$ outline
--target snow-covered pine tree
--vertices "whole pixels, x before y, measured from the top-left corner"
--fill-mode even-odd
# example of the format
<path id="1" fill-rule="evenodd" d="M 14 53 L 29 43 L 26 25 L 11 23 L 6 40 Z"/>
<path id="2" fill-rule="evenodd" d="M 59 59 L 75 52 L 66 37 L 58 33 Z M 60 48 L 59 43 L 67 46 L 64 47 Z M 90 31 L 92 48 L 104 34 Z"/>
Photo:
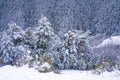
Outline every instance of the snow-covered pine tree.
<path id="1" fill-rule="evenodd" d="M 39 26 L 35 29 L 34 34 L 35 37 L 36 35 L 36 43 L 34 49 L 35 50 L 37 51 L 34 53 L 37 53 L 33 55 L 35 55 L 35 59 L 36 61 L 34 62 L 38 62 L 36 64 L 40 66 L 45 63 L 47 62 L 51 67 L 52 68 L 58 68 L 58 66 L 60 62 L 59 58 L 60 56 L 58 55 L 60 55 L 59 51 L 61 42 L 60 38 L 55 34 L 53 28 L 51 28 L 51 25 L 47 18 L 44 16 L 43 15 L 39 21 Z M 39 66 L 39 70 L 41 70 L 40 68 Z"/>
<path id="2" fill-rule="evenodd" d="M 93 64 L 94 64 L 93 59 L 95 59 L 90 48 L 89 44 L 87 43 L 87 39 L 89 32 L 85 32 L 80 30 L 69 30 L 71 31 L 67 31 L 69 32 L 65 34 L 65 40 L 63 49 L 64 61 L 63 60 L 64 68 L 67 69 L 75 69 L 86 70 L 92 68 Z"/>
<path id="3" fill-rule="evenodd" d="M 10 63 L 8 64 L 12 63 L 13 59 L 8 56 L 12 56 L 14 55 L 10 52 L 14 44 L 10 41 L 10 38 L 5 31 L 4 33 L 3 31 L 2 36 L 0 42 L 0 48 L 1 46 L 0 51 L 1 62 L 7 64 L 5 63 Z"/>
<path id="4" fill-rule="evenodd" d="M 15 65 L 20 66 L 25 62 L 25 57 L 27 52 L 26 52 L 28 48 L 27 47 L 23 42 L 24 38 L 24 32 L 20 27 L 15 24 L 17 23 L 10 23 L 9 25 L 9 29 L 7 30 L 8 31 L 2 32 L 2 36 L 0 42 L 0 48 L 1 46 L 0 51 L 0 55 L 2 63 L 7 64 Z"/>

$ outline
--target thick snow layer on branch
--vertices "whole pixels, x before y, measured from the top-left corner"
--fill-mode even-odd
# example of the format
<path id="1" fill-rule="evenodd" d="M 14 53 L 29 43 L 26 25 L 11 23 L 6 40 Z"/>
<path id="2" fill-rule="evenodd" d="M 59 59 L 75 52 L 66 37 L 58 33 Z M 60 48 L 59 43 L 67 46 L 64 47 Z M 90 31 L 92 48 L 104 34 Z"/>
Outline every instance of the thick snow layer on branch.
<path id="1" fill-rule="evenodd" d="M 91 73 L 91 71 L 80 71 L 76 70 L 78 71 L 72 70 L 67 70 L 61 71 L 61 74 L 56 74 L 52 72 L 46 73 L 40 73 L 32 68 L 28 68 L 27 66 L 19 67 L 21 68 L 13 67 L 8 65 L 8 66 L 1 67 L 0 70 L 0 80 L 120 80 L 120 72 L 118 71 L 109 72 L 105 72 L 100 75 L 96 75 Z"/>

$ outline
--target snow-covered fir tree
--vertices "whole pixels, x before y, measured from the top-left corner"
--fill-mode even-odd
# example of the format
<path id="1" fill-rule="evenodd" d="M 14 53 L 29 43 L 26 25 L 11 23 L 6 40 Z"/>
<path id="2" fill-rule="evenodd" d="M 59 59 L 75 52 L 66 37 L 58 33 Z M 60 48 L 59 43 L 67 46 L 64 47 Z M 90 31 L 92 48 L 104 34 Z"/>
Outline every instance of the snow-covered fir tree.
<path id="1" fill-rule="evenodd" d="M 51 67 L 51 68 L 55 68 L 55 66 L 57 67 L 60 62 L 59 58 L 60 52 L 59 54 L 59 49 L 61 42 L 60 38 L 55 34 L 53 28 L 51 28 L 51 25 L 47 18 L 44 16 L 43 15 L 39 21 L 39 26 L 35 28 L 33 35 L 37 38 L 36 39 L 34 47 L 35 53 L 33 55 L 35 59 L 35 64 L 39 66 L 40 66 L 47 62 Z M 41 70 L 40 67 L 39 68 L 38 66 L 39 70 Z"/>
<path id="2" fill-rule="evenodd" d="M 86 70 L 92 68 L 95 63 L 93 60 L 95 59 L 95 56 L 93 55 L 89 45 L 87 42 L 87 39 L 89 32 L 85 32 L 80 30 L 69 30 L 71 31 L 67 31 L 69 32 L 65 34 L 65 40 L 63 49 L 64 53 L 63 52 L 64 58 L 64 65 L 65 69 L 75 69 Z"/>
<path id="3" fill-rule="evenodd" d="M 27 46 L 23 43 L 24 37 L 24 32 L 20 27 L 15 24 L 17 23 L 13 23 L 13 22 L 9 24 L 9 28 L 6 32 L 2 32 L 2 36 L 0 42 L 0 48 L 1 46 L 0 50 L 0 54 L 1 62 L 5 64 L 18 65 L 18 66 L 22 65 L 25 61 L 26 54 L 27 52 L 26 53 L 27 49 Z"/>

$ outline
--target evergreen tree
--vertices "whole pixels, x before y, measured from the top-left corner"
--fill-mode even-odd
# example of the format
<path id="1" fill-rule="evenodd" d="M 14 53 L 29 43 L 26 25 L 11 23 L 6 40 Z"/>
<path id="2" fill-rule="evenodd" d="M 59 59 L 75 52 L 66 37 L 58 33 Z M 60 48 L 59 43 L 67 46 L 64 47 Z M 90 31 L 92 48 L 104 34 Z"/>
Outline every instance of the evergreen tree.
<path id="1" fill-rule="evenodd" d="M 20 66 L 21 65 L 25 62 L 25 60 L 24 62 L 25 58 L 27 51 L 26 53 L 27 49 L 27 46 L 23 43 L 24 37 L 24 32 L 20 27 L 15 24 L 17 23 L 11 23 L 10 25 L 9 23 L 9 28 L 5 33 L 4 31 L 2 35 L 4 36 L 1 37 L 0 44 L 1 50 L 0 48 L 1 59 L 2 63 L 7 64 L 16 65 Z"/>
<path id="2" fill-rule="evenodd" d="M 35 60 L 38 60 L 35 62 L 37 62 L 36 64 L 40 66 L 41 65 L 45 63 L 46 62 L 52 66 L 50 67 L 57 67 L 60 62 L 59 57 L 59 53 L 60 55 L 59 51 L 59 47 L 61 43 L 61 41 L 59 37 L 55 34 L 53 28 L 52 30 L 51 25 L 47 18 L 44 16 L 43 15 L 39 21 L 39 26 L 35 29 L 34 34 L 35 37 L 36 35 L 36 41 L 35 46 L 37 47 L 34 47 L 34 50 L 36 50 L 34 56 L 35 54 Z"/>
<path id="3" fill-rule="evenodd" d="M 77 30 L 70 30 L 72 31 L 67 31 L 69 32 L 65 34 L 65 39 L 64 46 L 63 50 L 64 48 L 64 54 L 63 52 L 64 56 L 64 65 L 65 69 L 77 69 L 84 70 L 92 68 L 94 62 L 93 61 L 94 57 L 90 48 L 89 44 L 87 42 L 88 32 L 85 32 Z"/>

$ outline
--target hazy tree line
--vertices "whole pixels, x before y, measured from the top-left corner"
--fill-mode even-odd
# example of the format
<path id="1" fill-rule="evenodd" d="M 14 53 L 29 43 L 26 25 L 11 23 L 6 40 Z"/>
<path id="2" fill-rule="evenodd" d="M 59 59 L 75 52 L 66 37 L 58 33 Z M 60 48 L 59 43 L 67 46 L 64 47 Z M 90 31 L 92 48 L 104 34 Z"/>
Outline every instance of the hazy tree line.
<path id="1" fill-rule="evenodd" d="M 14 21 L 19 25 L 23 27 L 23 26 L 30 27 L 34 27 L 38 25 L 38 19 L 40 18 L 41 14 L 43 14 L 48 17 L 48 18 L 52 24 L 52 26 L 55 30 L 55 32 L 61 36 L 66 32 L 71 29 L 81 29 L 85 31 L 90 30 L 93 34 L 100 33 L 104 33 L 107 35 L 111 35 L 111 34 L 115 35 L 119 35 L 120 31 L 120 4 L 119 6 L 120 2 L 119 0 L 0 0 L 0 29 L 1 31 L 6 29 L 7 28 L 8 28 L 7 24 L 12 21 Z"/>

